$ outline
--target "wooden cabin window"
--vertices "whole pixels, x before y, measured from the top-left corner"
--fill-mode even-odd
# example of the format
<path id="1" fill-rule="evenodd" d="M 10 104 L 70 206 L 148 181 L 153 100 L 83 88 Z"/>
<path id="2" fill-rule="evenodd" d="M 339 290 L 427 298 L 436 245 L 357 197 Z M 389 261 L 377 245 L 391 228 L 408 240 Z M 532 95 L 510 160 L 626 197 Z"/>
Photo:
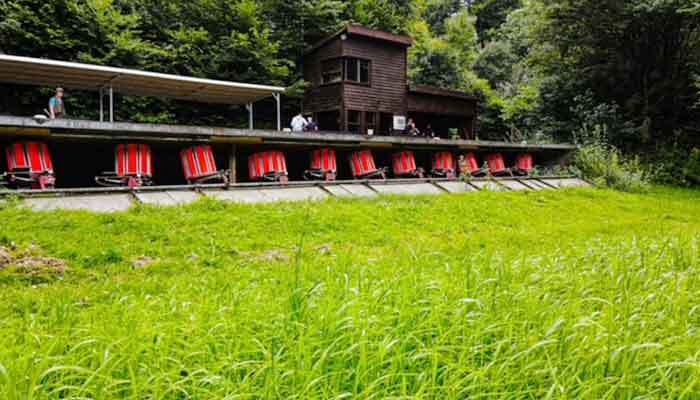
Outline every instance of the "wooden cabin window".
<path id="1" fill-rule="evenodd" d="M 367 84 L 371 83 L 370 82 L 370 61 L 354 58 L 347 58 L 345 61 L 345 81 Z"/>
<path id="2" fill-rule="evenodd" d="M 347 121 L 348 131 L 355 133 L 360 133 L 361 125 L 360 117 L 361 115 L 360 111 L 348 110 L 347 113 Z"/>
<path id="3" fill-rule="evenodd" d="M 365 112 L 365 130 L 367 131 L 371 129 L 372 131 L 373 129 L 374 134 L 377 134 L 375 112 Z"/>
<path id="4" fill-rule="evenodd" d="M 343 64 L 342 59 L 329 59 L 322 62 L 322 83 L 326 84 L 328 83 L 341 82 L 343 75 L 342 71 L 343 67 Z"/>
<path id="5" fill-rule="evenodd" d="M 360 78 L 360 82 L 363 83 L 369 83 L 370 81 L 370 62 L 366 60 L 360 60 L 359 62 Z"/>

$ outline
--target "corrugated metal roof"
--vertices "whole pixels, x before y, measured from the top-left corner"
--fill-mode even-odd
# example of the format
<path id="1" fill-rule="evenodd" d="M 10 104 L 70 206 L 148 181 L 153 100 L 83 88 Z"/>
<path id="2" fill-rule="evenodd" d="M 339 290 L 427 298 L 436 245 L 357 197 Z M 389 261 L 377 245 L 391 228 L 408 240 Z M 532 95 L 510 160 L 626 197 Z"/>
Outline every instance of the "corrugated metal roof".
<path id="1" fill-rule="evenodd" d="M 198 78 L 128 69 L 44 59 L 0 54 L 0 81 L 21 84 L 59 86 L 72 89 L 95 90 L 111 85 L 117 93 L 129 95 L 162 97 L 209 103 L 238 104 L 245 104 L 259 100 L 284 91 L 283 87 L 269 86 Z"/>

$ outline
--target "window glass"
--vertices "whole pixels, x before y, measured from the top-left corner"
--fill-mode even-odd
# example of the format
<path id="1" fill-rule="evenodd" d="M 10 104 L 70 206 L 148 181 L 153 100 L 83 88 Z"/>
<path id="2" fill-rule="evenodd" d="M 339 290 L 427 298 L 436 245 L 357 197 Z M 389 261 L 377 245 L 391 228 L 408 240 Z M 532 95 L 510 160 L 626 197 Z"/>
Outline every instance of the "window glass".
<path id="1" fill-rule="evenodd" d="M 344 74 L 346 81 L 362 83 L 370 83 L 370 72 L 371 66 L 370 61 L 366 60 L 362 60 L 355 58 L 346 58 L 344 64 Z"/>
<path id="2" fill-rule="evenodd" d="M 370 68 L 370 64 L 369 61 L 365 60 L 360 60 L 359 63 L 359 82 L 364 83 L 369 83 Z"/>
<path id="3" fill-rule="evenodd" d="M 373 131 L 373 135 L 377 133 L 376 120 L 376 113 L 374 112 L 365 112 L 365 129 L 368 131 L 371 129 Z"/>
<path id="4" fill-rule="evenodd" d="M 348 122 L 350 123 L 354 123 L 359 124 L 360 122 L 360 111 L 350 110 L 348 112 Z"/>
<path id="5" fill-rule="evenodd" d="M 359 78 L 358 63 L 359 60 L 353 58 L 349 58 L 347 59 L 346 60 L 346 80 L 350 81 L 357 82 Z"/>
<path id="6" fill-rule="evenodd" d="M 347 116 L 348 128 L 349 131 L 355 133 L 359 133 L 360 129 L 360 112 L 358 111 L 352 110 L 348 110 Z"/>
<path id="7" fill-rule="evenodd" d="M 329 83 L 338 82 L 342 80 L 342 59 L 332 59 L 330 60 L 325 60 L 322 64 L 322 83 Z"/>

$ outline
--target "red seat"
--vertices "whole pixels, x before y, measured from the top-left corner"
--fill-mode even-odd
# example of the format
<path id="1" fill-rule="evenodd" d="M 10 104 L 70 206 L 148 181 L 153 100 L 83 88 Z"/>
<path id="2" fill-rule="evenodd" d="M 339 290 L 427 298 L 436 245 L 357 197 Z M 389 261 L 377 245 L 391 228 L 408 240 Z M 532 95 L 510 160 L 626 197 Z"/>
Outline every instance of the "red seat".
<path id="1" fill-rule="evenodd" d="M 470 152 L 463 155 L 460 159 L 460 173 L 467 175 L 477 176 L 482 175 L 486 173 L 486 169 L 480 167 L 476 156 L 474 152 Z"/>
<path id="2" fill-rule="evenodd" d="M 285 157 L 283 152 L 279 151 L 266 151 L 251 155 L 248 159 L 249 180 L 257 181 L 264 180 L 271 181 L 288 182 L 288 175 Z"/>
<path id="3" fill-rule="evenodd" d="M 119 186 L 138 187 L 152 184 L 153 168 L 152 154 L 149 146 L 145 144 L 119 144 L 115 150 L 115 171 L 104 174 L 95 178 L 96 182 L 101 185 L 108 186 Z"/>
<path id="4" fill-rule="evenodd" d="M 422 178 L 424 174 L 423 169 L 416 166 L 414 155 L 412 151 L 403 151 L 392 154 L 392 160 L 393 172 L 396 177 L 413 177 Z"/>
<path id="5" fill-rule="evenodd" d="M 442 152 L 437 152 L 433 154 L 432 163 L 432 168 L 431 172 L 432 176 L 448 178 L 452 179 L 455 178 L 455 165 L 454 158 L 452 153 L 448 151 L 444 151 Z"/>
<path id="6" fill-rule="evenodd" d="M 52 162 L 48 147 L 45 143 L 39 142 L 16 142 L 6 148 L 6 154 L 8 171 L 5 175 L 9 183 L 19 188 L 44 189 L 49 189 L 54 187 L 55 181 Z"/>
<path id="7" fill-rule="evenodd" d="M 197 145 L 182 150 L 180 154 L 182 165 L 186 180 L 190 184 L 194 184 L 216 182 L 228 183 L 228 171 L 221 170 L 217 170 L 212 148 L 208 145 Z"/>
<path id="8" fill-rule="evenodd" d="M 532 154 L 528 153 L 518 154 L 516 161 L 516 164 L 514 168 L 515 172 L 521 175 L 529 175 L 534 169 L 534 158 Z"/>
<path id="9" fill-rule="evenodd" d="M 378 169 L 375 164 L 372 154 L 370 150 L 362 150 L 351 153 L 349 160 L 353 177 L 357 179 L 370 178 L 377 178 L 386 179 L 386 173 L 384 169 Z"/>
<path id="10" fill-rule="evenodd" d="M 324 148 L 311 151 L 311 162 L 310 169 L 304 172 L 304 178 L 308 180 L 320 180 L 331 181 L 335 180 L 337 173 L 336 153 L 333 149 Z"/>
<path id="11" fill-rule="evenodd" d="M 492 153 L 487 155 L 487 161 L 489 172 L 493 175 L 511 175 L 510 169 L 506 168 L 505 163 L 503 157 L 501 153 Z"/>

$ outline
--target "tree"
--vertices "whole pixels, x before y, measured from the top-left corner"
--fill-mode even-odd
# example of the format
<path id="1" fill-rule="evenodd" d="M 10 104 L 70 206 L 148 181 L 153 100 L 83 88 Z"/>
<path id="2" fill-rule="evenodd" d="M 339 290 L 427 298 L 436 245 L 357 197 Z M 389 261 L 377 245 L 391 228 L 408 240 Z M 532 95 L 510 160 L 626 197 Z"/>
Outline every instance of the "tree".
<path id="1" fill-rule="evenodd" d="M 352 0 L 350 3 L 350 20 L 355 23 L 371 28 L 399 34 L 406 34 L 414 18 L 414 1 L 410 0 Z"/>
<path id="2" fill-rule="evenodd" d="M 523 0 L 476 0 L 471 3 L 471 13 L 477 17 L 476 29 L 482 41 L 485 41 L 494 37 L 495 31 L 504 23 L 511 12 L 521 7 Z"/>
<path id="3" fill-rule="evenodd" d="M 423 18 L 435 35 L 445 35 L 447 28 L 446 23 L 451 17 L 459 12 L 464 6 L 460 0 L 428 0 L 422 12 Z"/>
<path id="4" fill-rule="evenodd" d="M 539 41 L 549 44 L 551 51 L 539 61 L 549 79 L 544 96 L 548 99 L 546 112 L 554 116 L 563 125 L 568 121 L 574 120 L 572 99 L 589 89 L 598 103 L 608 103 L 619 106 L 623 117 L 632 123 L 633 129 L 623 132 L 611 132 L 612 140 L 629 148 L 667 142 L 677 133 L 697 123 L 696 113 L 690 108 L 698 99 L 697 91 L 693 89 L 693 74 L 700 60 L 700 21 L 697 14 L 689 10 L 687 0 L 629 0 L 614 2 L 595 2 L 591 0 L 548 0 L 546 4 L 546 23 L 540 32 Z"/>

